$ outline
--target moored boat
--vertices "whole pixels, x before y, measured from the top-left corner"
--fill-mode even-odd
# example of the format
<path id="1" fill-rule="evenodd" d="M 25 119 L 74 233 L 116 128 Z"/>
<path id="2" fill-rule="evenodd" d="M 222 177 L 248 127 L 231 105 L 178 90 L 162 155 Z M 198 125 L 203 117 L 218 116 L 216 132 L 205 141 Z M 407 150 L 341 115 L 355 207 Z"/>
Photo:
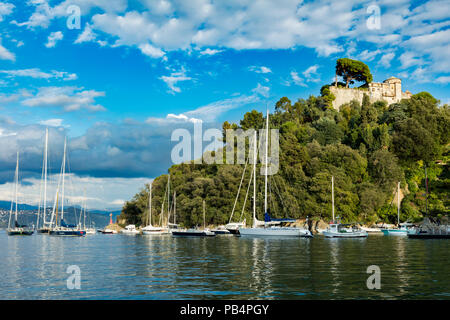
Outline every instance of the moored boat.
<path id="1" fill-rule="evenodd" d="M 136 229 L 135 225 L 134 224 L 130 224 L 125 227 L 125 229 L 121 230 L 121 233 L 126 234 L 133 235 L 140 234 L 140 231 Z"/>
<path id="2" fill-rule="evenodd" d="M 15 179 L 14 198 L 11 202 L 11 206 L 9 216 L 7 234 L 10 236 L 23 235 L 28 236 L 34 234 L 34 228 L 30 228 L 25 225 L 20 225 L 18 222 L 18 196 L 19 174 L 19 152 L 17 152 L 17 156 L 15 174 Z M 15 218 L 14 223 L 14 227 L 11 226 L 11 221 L 13 213 L 13 205 L 15 204 L 14 216 Z"/>
<path id="3" fill-rule="evenodd" d="M 368 233 L 356 225 L 348 224 L 343 224 L 335 222 L 334 201 L 334 178 L 332 175 L 332 220 L 326 230 L 321 233 L 328 238 L 364 238 L 368 236 Z"/>
<path id="4" fill-rule="evenodd" d="M 268 177 L 268 153 L 269 135 L 268 137 L 269 129 L 269 112 L 267 112 L 265 134 L 266 132 L 265 143 L 265 166 L 264 211 L 265 215 L 264 222 L 257 220 L 256 213 L 256 174 L 257 152 L 257 132 L 254 133 L 253 146 L 253 170 L 250 179 L 251 180 L 253 176 L 253 223 L 251 228 L 239 228 L 239 234 L 242 236 L 259 236 L 263 237 L 266 236 L 273 237 L 271 236 L 280 237 L 312 237 L 312 233 L 308 230 L 294 227 L 288 227 L 278 226 L 284 223 L 291 223 L 296 221 L 292 219 L 271 219 L 268 213 L 267 181 Z M 248 189 L 247 194 L 248 196 Z"/>

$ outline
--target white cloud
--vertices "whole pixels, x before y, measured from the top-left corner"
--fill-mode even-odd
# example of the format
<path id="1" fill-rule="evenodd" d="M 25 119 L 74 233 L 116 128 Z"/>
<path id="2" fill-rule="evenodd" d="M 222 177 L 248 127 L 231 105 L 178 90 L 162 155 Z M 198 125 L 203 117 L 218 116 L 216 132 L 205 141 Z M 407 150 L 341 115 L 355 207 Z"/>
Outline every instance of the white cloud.
<path id="1" fill-rule="evenodd" d="M 47 120 L 43 120 L 38 123 L 45 126 L 60 127 L 61 127 L 63 122 L 63 119 L 49 119 Z"/>
<path id="2" fill-rule="evenodd" d="M 8 3 L 4 2 L 0 2 L 0 22 L 3 21 L 4 17 L 10 15 L 15 7 L 13 4 Z"/>
<path id="3" fill-rule="evenodd" d="M 105 92 L 100 92 L 93 90 L 83 90 L 83 88 L 71 87 L 41 87 L 36 95 L 22 100 L 22 105 L 30 107 L 62 107 L 64 111 L 69 112 L 76 111 L 84 109 L 92 112 L 101 111 L 105 111 L 104 107 L 95 103 L 96 98 L 105 96 Z"/>
<path id="4" fill-rule="evenodd" d="M 438 77 L 435 81 L 437 83 L 441 84 L 445 84 L 450 83 L 450 76 L 442 76 Z"/>
<path id="5" fill-rule="evenodd" d="M 304 82 L 304 80 L 300 77 L 296 71 L 291 71 L 290 73 L 293 83 L 300 86 L 307 87 L 307 86 Z"/>
<path id="6" fill-rule="evenodd" d="M 381 57 L 381 58 L 379 62 L 382 65 L 387 68 L 389 68 L 391 66 L 391 62 L 394 57 L 395 57 L 395 53 L 394 52 L 390 52 L 385 54 Z"/>
<path id="7" fill-rule="evenodd" d="M 319 65 L 313 65 L 309 67 L 302 73 L 306 80 L 307 81 L 317 82 L 321 80 L 318 78 L 319 74 L 317 72 Z"/>
<path id="8" fill-rule="evenodd" d="M 48 48 L 50 48 L 55 47 L 56 43 L 61 40 L 63 39 L 63 33 L 60 31 L 56 31 L 58 32 L 53 32 L 48 36 L 48 40 L 46 44 L 44 45 Z"/>
<path id="9" fill-rule="evenodd" d="M 29 77 L 37 79 L 61 79 L 66 81 L 71 80 L 77 80 L 77 75 L 73 73 L 69 73 L 61 71 L 52 70 L 51 72 L 44 72 L 37 68 L 32 68 L 30 69 L 8 70 L 0 70 L 0 73 L 6 74 L 10 77 Z"/>
<path id="10" fill-rule="evenodd" d="M 186 76 L 186 72 L 184 68 L 180 69 L 182 70 L 176 72 L 172 72 L 169 76 L 161 76 L 160 79 L 164 81 L 170 89 L 169 93 L 175 94 L 176 93 L 180 93 L 181 89 L 175 85 L 179 82 L 191 80 L 193 78 Z"/>
<path id="11" fill-rule="evenodd" d="M 258 73 L 265 74 L 270 73 L 272 72 L 270 68 L 265 66 L 250 66 L 248 69 L 253 72 Z"/>
<path id="12" fill-rule="evenodd" d="M 15 54 L 9 51 L 9 50 L 2 46 L 1 41 L 1 37 L 0 40 L 0 59 L 2 60 L 6 60 L 15 61 Z"/>
<path id="13" fill-rule="evenodd" d="M 156 48 L 150 44 L 148 43 L 143 44 L 139 45 L 139 49 L 140 49 L 142 53 L 150 57 L 155 58 L 160 58 L 164 56 L 165 54 L 165 52 L 158 48 Z"/>
<path id="14" fill-rule="evenodd" d="M 91 42 L 91 41 L 95 40 L 97 35 L 93 32 L 91 27 L 88 22 L 87 22 L 83 31 L 77 38 L 74 42 L 76 44 L 87 42 Z"/>
<path id="15" fill-rule="evenodd" d="M 257 87 L 252 90 L 252 92 L 256 93 L 262 96 L 267 98 L 269 95 L 270 88 L 266 86 L 262 86 L 259 82 L 257 86 Z"/>
<path id="16" fill-rule="evenodd" d="M 201 55 L 209 55 L 209 56 L 217 54 L 221 52 L 223 52 L 223 50 L 213 49 L 208 48 L 206 49 L 201 51 L 200 54 Z"/>

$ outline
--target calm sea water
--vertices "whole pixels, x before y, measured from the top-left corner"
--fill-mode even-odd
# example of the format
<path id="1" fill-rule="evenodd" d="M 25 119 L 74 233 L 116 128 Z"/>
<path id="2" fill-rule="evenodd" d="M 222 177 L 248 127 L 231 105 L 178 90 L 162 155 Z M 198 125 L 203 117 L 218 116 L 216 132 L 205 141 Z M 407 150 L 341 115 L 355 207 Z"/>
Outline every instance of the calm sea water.
<path id="1" fill-rule="evenodd" d="M 370 236 L 366 239 L 328 239 L 318 236 L 312 239 L 272 239 L 219 236 L 212 238 L 175 238 L 168 236 L 93 235 L 80 238 L 53 237 L 46 235 L 34 235 L 30 237 L 10 237 L 2 230 L 0 234 L 0 299 L 430 299 L 450 299 L 450 240 L 415 240 L 402 237 Z M 366 281 L 369 276 L 366 272 L 369 265 L 378 265 L 381 271 L 381 290 L 367 290 Z M 77 264 L 81 273 L 81 289 L 67 289 L 67 267 Z"/>

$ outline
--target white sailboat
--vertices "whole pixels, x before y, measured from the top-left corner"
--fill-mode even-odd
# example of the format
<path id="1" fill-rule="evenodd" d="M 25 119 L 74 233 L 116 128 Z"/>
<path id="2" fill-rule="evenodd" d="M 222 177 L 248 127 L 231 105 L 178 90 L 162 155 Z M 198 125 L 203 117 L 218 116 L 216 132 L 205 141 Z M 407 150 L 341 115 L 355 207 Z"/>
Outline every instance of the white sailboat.
<path id="1" fill-rule="evenodd" d="M 160 227 L 154 226 L 152 224 L 152 183 L 150 183 L 149 198 L 149 210 L 148 221 L 148 225 L 143 228 L 142 231 L 144 235 L 155 235 L 166 234 L 168 233 L 168 229 L 164 227 Z"/>
<path id="2" fill-rule="evenodd" d="M 400 228 L 386 229 L 388 228 L 381 229 L 382 233 L 385 235 L 392 235 L 407 236 L 409 230 L 407 226 L 407 224 L 401 224 L 400 221 L 400 182 L 398 182 L 397 189 L 397 223 L 399 227 Z"/>
<path id="3" fill-rule="evenodd" d="M 50 225 L 49 235 L 60 236 L 85 236 L 86 233 L 85 230 L 81 230 L 80 226 L 68 224 L 64 221 L 64 212 L 65 190 L 66 161 L 67 147 L 67 142 L 65 138 L 64 143 L 64 150 L 60 176 L 56 192 L 55 203 L 53 209 L 51 218 Z M 61 218 L 58 217 L 58 209 L 59 191 L 61 185 Z"/>
<path id="4" fill-rule="evenodd" d="M 332 215 L 333 221 L 329 225 L 327 229 L 322 233 L 325 237 L 334 238 L 356 238 L 367 237 L 368 233 L 356 226 L 353 226 L 349 224 L 343 224 L 335 222 L 334 205 L 334 178 L 332 175 Z"/>
<path id="5" fill-rule="evenodd" d="M 245 164 L 240 182 L 233 207 L 229 220 L 228 224 L 225 225 L 225 228 L 229 233 L 237 235 L 239 234 L 239 229 L 241 228 L 245 228 L 246 226 L 246 219 L 241 220 L 243 215 L 246 202 L 248 193 L 248 188 L 247 191 L 246 196 L 242 210 L 241 217 L 238 219 L 242 221 L 236 222 L 232 222 L 237 203 L 240 195 L 240 192 L 243 182 L 246 171 L 250 156 L 250 152 L 249 155 Z M 251 182 L 252 178 L 250 176 L 250 179 L 248 187 L 249 189 Z M 252 173 L 253 175 L 253 170 Z"/>
<path id="6" fill-rule="evenodd" d="M 278 221 L 270 219 L 267 209 L 267 189 L 268 157 L 268 146 L 269 142 L 268 138 L 269 126 L 269 113 L 267 110 L 266 125 L 266 133 L 265 156 L 265 199 L 264 203 L 265 221 L 258 221 L 256 217 L 256 174 L 257 152 L 257 137 L 255 131 L 253 145 L 254 149 L 253 174 L 253 224 L 251 228 L 239 228 L 239 232 L 241 236 L 256 236 L 301 237 L 313 237 L 309 230 L 292 227 L 287 227 L 275 226 L 275 224 L 279 224 L 282 222 L 292 222 L 296 220 L 279 219 Z"/>
<path id="7" fill-rule="evenodd" d="M 11 236 L 18 235 L 32 235 L 34 232 L 34 230 L 25 225 L 20 225 L 18 222 L 18 195 L 19 173 L 19 152 L 17 152 L 17 156 L 15 174 L 14 197 L 11 203 L 8 225 L 7 233 Z M 14 216 L 14 226 L 11 226 L 11 222 L 13 214 L 13 205 L 15 205 Z"/>
<path id="8" fill-rule="evenodd" d="M 208 228 L 206 228 L 205 207 L 205 202 L 203 199 L 203 229 L 199 229 L 195 228 L 180 230 L 173 230 L 171 234 L 176 237 L 182 236 L 180 237 L 212 237 L 216 236 L 216 234 Z"/>

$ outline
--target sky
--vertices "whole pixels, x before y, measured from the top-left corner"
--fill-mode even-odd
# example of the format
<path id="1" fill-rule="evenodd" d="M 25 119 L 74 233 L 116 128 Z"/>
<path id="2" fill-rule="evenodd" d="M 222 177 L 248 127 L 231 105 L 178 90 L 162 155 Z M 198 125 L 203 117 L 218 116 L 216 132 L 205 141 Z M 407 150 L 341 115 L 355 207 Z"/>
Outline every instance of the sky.
<path id="1" fill-rule="evenodd" d="M 248 110 L 273 111 L 275 102 L 285 95 L 293 101 L 319 94 L 321 86 L 333 82 L 336 59 L 344 57 L 361 60 L 369 66 L 377 83 L 393 75 L 402 79 L 402 88 L 413 93 L 428 91 L 443 103 L 450 103 L 450 0 L 425 2 L 397 0 L 364 1 L 232 0 L 222 1 L 200 0 L 69 0 L 61 1 L 39 0 L 13 1 L 0 0 L 0 200 L 11 200 L 16 154 L 20 151 L 20 174 L 19 201 L 30 204 L 39 202 L 45 128 L 49 128 L 49 161 L 51 188 L 55 188 L 63 151 L 64 137 L 67 137 L 73 195 L 67 200 L 75 202 L 86 192 L 88 206 L 97 209 L 118 208 L 153 178 L 165 173 L 172 164 L 170 153 L 175 143 L 169 138 L 176 128 L 192 129 L 195 122 L 201 121 L 205 127 L 220 128 L 223 121 L 238 122 Z"/>

